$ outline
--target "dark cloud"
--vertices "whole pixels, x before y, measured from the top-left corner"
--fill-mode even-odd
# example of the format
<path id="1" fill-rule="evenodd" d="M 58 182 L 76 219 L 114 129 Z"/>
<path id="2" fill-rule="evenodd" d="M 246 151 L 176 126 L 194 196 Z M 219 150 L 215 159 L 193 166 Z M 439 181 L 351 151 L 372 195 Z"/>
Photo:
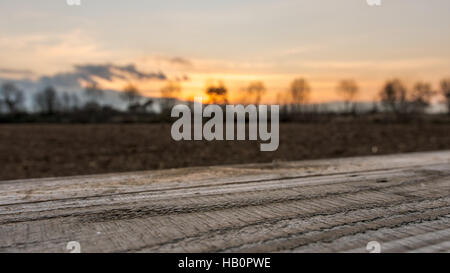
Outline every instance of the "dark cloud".
<path id="1" fill-rule="evenodd" d="M 24 91 L 26 108 L 32 109 L 33 105 L 33 95 L 37 92 L 42 90 L 48 86 L 53 86 L 60 95 L 69 92 L 78 92 L 79 97 L 82 101 L 86 100 L 84 92 L 79 92 L 84 89 L 81 84 L 81 81 L 95 83 L 95 79 L 99 78 L 104 80 L 111 81 L 115 79 L 130 80 L 166 80 L 167 76 L 161 72 L 148 73 L 138 70 L 134 64 L 121 66 L 112 64 L 85 64 L 83 65 L 75 65 L 73 71 L 55 74 L 50 76 L 45 76 L 35 79 L 25 76 L 19 79 L 10 77 L 11 72 L 29 72 L 27 71 L 22 71 L 6 69 L 0 69 L 0 73 L 3 72 L 5 76 L 0 75 L 0 85 L 6 82 L 11 82 Z M 120 92 L 116 90 L 104 90 L 104 96 L 101 101 L 120 109 L 123 107 L 123 101 L 120 97 Z"/>
<path id="2" fill-rule="evenodd" d="M 166 75 L 161 72 L 153 73 L 145 73 L 141 72 L 136 69 L 135 65 L 128 65 L 126 66 L 114 66 L 110 68 L 115 69 L 116 69 L 120 71 L 129 73 L 129 74 L 142 80 L 148 79 L 148 80 L 152 79 L 165 80 L 167 79 Z"/>
<path id="3" fill-rule="evenodd" d="M 44 76 L 40 78 L 39 82 L 43 84 L 44 85 L 51 85 L 69 87 L 79 87 L 80 85 L 80 80 L 84 80 L 88 82 L 94 82 L 90 75 L 86 74 L 78 73 L 59 73 L 52 76 Z"/>
<path id="4" fill-rule="evenodd" d="M 186 66 L 192 66 L 192 63 L 188 60 L 184 58 L 180 57 L 175 57 L 168 60 L 172 63 Z"/>
<path id="5" fill-rule="evenodd" d="M 80 86 L 80 80 L 82 80 L 93 83 L 95 82 L 95 77 L 110 81 L 114 79 L 120 79 L 125 80 L 135 78 L 142 80 L 166 80 L 167 76 L 163 72 L 150 73 L 146 73 L 138 70 L 134 64 L 122 66 L 110 64 L 101 64 L 99 65 L 87 64 L 85 65 L 76 65 L 73 72 L 54 74 L 56 75 L 42 77 L 40 80 L 44 85 L 69 86 Z"/>
<path id="6" fill-rule="evenodd" d="M 179 82 L 186 81 L 190 81 L 190 77 L 187 75 L 182 75 L 184 76 L 179 76 L 174 78 L 175 81 Z"/>
<path id="7" fill-rule="evenodd" d="M 88 80 L 93 77 L 97 77 L 110 81 L 112 81 L 114 77 L 117 78 L 124 78 L 120 75 L 117 75 L 117 73 L 115 73 L 111 70 L 116 67 L 113 65 L 108 64 L 104 65 L 76 65 L 75 68 L 75 72 L 72 74 L 77 74 L 85 80 Z"/>

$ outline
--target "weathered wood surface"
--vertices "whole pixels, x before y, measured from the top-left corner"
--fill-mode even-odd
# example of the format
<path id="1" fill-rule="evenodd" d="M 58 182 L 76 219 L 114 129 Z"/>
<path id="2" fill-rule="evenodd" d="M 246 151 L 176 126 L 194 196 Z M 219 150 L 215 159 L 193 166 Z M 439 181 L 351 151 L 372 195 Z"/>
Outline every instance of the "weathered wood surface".
<path id="1" fill-rule="evenodd" d="M 450 252 L 450 151 L 438 152 L 297 162 L 278 162 L 267 164 L 197 168 L 77 177 L 0 182 L 0 252 L 67 252 L 66 246 L 69 241 L 79 241 L 82 252 L 348 252 L 366 252 L 367 243 L 374 240 L 380 243 L 382 252 Z"/>

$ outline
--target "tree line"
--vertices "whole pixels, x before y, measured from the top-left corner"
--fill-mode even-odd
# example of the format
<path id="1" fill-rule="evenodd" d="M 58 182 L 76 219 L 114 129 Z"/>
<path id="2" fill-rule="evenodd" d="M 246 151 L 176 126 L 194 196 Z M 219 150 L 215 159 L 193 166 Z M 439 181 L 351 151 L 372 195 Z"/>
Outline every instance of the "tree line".
<path id="1" fill-rule="evenodd" d="M 83 94 L 86 102 L 82 103 L 79 95 L 73 92 L 58 92 L 53 86 L 49 86 L 34 94 L 32 101 L 32 107 L 34 112 L 52 115 L 52 114 L 85 110 L 99 110 L 103 107 L 100 103 L 105 94 L 101 87 L 96 83 L 89 83 L 85 88 Z M 27 112 L 25 105 L 25 98 L 23 90 L 19 89 L 14 83 L 6 82 L 1 85 L 0 90 L 0 110 L 12 114 Z M 120 94 L 120 98 L 128 105 L 128 109 L 133 109 L 138 103 L 142 97 L 136 86 L 132 84 L 128 84 Z"/>
<path id="2" fill-rule="evenodd" d="M 381 89 L 378 95 L 378 100 L 383 107 L 383 111 L 392 113 L 396 115 L 404 115 L 414 113 L 423 113 L 430 104 L 433 97 L 440 94 L 443 98 L 450 115 L 450 78 L 442 80 L 438 89 L 433 89 L 431 84 L 426 82 L 418 82 L 410 89 L 406 88 L 405 84 L 398 79 L 388 80 Z M 84 100 L 82 104 L 79 96 L 75 93 L 63 92 L 59 94 L 54 87 L 49 86 L 33 95 L 32 102 L 34 112 L 49 115 L 80 111 L 100 111 L 112 107 L 100 103 L 105 93 L 97 83 L 93 82 L 86 85 L 84 92 Z M 301 112 L 303 107 L 310 102 L 312 89 L 308 81 L 303 78 L 297 78 L 291 82 L 286 92 L 277 93 L 277 104 L 288 106 L 291 112 Z M 14 83 L 6 82 L 0 86 L 0 111 L 10 114 L 14 114 L 27 112 L 24 102 L 25 98 L 23 90 L 19 89 Z M 138 113 L 148 112 L 154 101 L 150 99 L 145 99 L 136 86 L 130 83 L 123 88 L 120 97 L 127 106 L 127 112 Z M 344 103 L 345 107 L 344 112 L 354 112 L 356 99 L 360 91 L 357 82 L 351 79 L 340 80 L 336 87 L 336 92 Z M 260 104 L 267 91 L 263 81 L 254 81 L 249 83 L 247 87 L 241 89 L 239 100 L 241 104 Z M 160 106 L 163 114 L 170 110 L 182 93 L 181 84 L 177 82 L 169 81 L 160 91 L 161 95 Z M 220 104 L 229 104 L 229 91 L 222 81 L 208 81 L 205 91 L 209 103 Z"/>
<path id="3" fill-rule="evenodd" d="M 449 114 L 450 114 L 450 78 L 441 80 L 439 89 L 434 90 L 431 84 L 426 82 L 417 82 L 412 89 L 408 89 L 399 79 L 388 80 L 381 89 L 378 94 L 378 101 L 381 102 L 384 111 L 393 113 L 397 115 L 413 114 L 423 114 L 430 105 L 433 98 L 440 94 L 443 98 Z M 284 105 L 290 105 L 290 111 L 295 112 L 301 111 L 303 106 L 307 104 L 310 100 L 312 89 L 307 80 L 303 78 L 297 78 L 291 82 L 287 92 L 277 94 L 277 104 Z M 359 93 L 360 89 L 356 81 L 350 79 L 340 80 L 336 87 L 336 92 L 344 103 L 345 107 L 344 112 L 355 112 L 355 101 Z M 262 81 L 254 81 L 242 90 L 240 101 L 245 104 L 260 104 L 262 98 L 267 91 Z M 207 87 L 205 92 L 209 99 L 209 103 L 222 104 L 228 103 L 228 91 L 222 81 L 215 84 L 211 84 Z"/>

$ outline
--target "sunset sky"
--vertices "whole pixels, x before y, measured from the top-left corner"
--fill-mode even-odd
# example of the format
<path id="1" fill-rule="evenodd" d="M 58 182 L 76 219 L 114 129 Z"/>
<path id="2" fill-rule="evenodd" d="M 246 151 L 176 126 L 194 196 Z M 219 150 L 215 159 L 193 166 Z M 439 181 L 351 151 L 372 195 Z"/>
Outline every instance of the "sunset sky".
<path id="1" fill-rule="evenodd" d="M 9 79 L 39 81 L 43 79 L 59 79 L 58 83 L 64 85 L 72 76 L 80 81 L 80 66 L 96 70 L 90 77 L 108 89 L 120 90 L 128 82 L 134 82 L 145 95 L 158 97 L 160 88 L 169 80 L 181 80 L 184 99 L 203 93 L 206 80 L 222 80 L 230 90 L 232 100 L 239 97 L 240 90 L 254 80 L 263 80 L 268 90 L 264 101 L 274 103 L 277 93 L 286 91 L 291 81 L 297 77 L 305 77 L 313 88 L 312 101 L 318 102 L 339 100 L 334 87 L 340 79 L 352 78 L 358 82 L 361 90 L 358 100 L 372 101 L 386 79 L 398 77 L 410 85 L 419 80 L 431 81 L 436 89 L 439 79 L 450 76 L 450 0 L 383 0 L 381 7 L 369 7 L 365 0 L 195 0 L 136 0 L 130 1 L 96 0 L 81 0 L 81 6 L 69 6 L 65 0 L 0 0 L 0 82 Z M 107 76 L 98 72 L 100 68 L 110 70 Z"/>

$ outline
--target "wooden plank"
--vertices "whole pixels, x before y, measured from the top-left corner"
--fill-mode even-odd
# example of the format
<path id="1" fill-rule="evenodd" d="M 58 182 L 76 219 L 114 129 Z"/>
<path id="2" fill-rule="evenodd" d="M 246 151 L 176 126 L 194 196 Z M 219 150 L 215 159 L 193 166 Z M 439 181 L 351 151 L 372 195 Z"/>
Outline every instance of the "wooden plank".
<path id="1" fill-rule="evenodd" d="M 66 252 L 67 243 L 74 240 L 81 244 L 81 252 L 367 252 L 366 245 L 372 241 L 379 242 L 382 252 L 450 252 L 450 151 L 295 162 L 275 162 L 271 164 L 251 164 L 88 176 L 10 181 L 0 181 L 0 252 Z"/>

